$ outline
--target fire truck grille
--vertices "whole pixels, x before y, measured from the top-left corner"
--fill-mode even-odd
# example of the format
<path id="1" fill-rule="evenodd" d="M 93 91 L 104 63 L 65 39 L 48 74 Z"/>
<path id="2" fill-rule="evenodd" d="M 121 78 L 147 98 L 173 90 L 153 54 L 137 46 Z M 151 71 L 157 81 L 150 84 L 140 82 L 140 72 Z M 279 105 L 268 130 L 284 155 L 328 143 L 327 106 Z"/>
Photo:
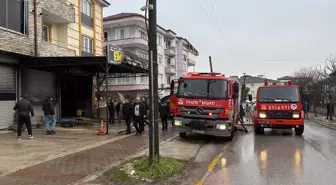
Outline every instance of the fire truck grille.
<path id="1" fill-rule="evenodd" d="M 180 109 L 183 115 L 183 116 L 193 118 L 214 118 L 218 117 L 220 113 L 224 111 L 224 109 L 222 108 L 203 107 L 202 107 L 183 106 L 182 105 Z M 212 116 L 209 115 L 209 113 L 212 113 Z"/>
<path id="2" fill-rule="evenodd" d="M 290 111 L 267 111 L 266 114 L 267 118 L 272 119 L 293 119 L 293 113 Z"/>

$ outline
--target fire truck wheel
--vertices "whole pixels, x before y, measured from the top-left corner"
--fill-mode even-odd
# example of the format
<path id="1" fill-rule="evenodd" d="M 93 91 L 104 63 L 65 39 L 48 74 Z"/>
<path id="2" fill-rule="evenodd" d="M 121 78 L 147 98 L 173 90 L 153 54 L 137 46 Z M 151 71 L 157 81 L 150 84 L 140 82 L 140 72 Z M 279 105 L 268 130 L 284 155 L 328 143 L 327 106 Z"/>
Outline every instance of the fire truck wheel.
<path id="1" fill-rule="evenodd" d="M 254 126 L 254 130 L 255 134 L 259 135 L 264 133 L 264 128 L 259 128 L 261 127 Z"/>
<path id="2" fill-rule="evenodd" d="M 295 128 L 294 128 L 296 136 L 297 135 L 302 135 L 304 131 L 304 126 L 301 127 Z"/>
<path id="3" fill-rule="evenodd" d="M 180 132 L 179 135 L 181 138 L 186 138 L 187 134 L 186 132 Z"/>

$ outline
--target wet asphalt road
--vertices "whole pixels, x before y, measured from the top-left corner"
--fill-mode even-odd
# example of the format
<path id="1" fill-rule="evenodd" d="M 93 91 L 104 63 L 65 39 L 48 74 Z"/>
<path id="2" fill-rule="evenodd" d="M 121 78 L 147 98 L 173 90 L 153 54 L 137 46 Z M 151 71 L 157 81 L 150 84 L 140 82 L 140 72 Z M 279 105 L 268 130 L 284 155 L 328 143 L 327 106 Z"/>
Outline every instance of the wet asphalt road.
<path id="1" fill-rule="evenodd" d="M 336 184 L 336 131 L 325 128 L 310 122 L 306 121 L 304 134 L 301 136 L 295 136 L 293 132 L 284 130 L 272 131 L 266 131 L 264 135 L 254 135 L 253 128 L 247 135 L 239 134 L 235 138 L 226 149 L 222 148 L 228 143 L 216 144 L 217 150 L 221 156 L 210 174 L 203 176 L 204 180 L 204 185 L 289 185 L 327 185 Z"/>

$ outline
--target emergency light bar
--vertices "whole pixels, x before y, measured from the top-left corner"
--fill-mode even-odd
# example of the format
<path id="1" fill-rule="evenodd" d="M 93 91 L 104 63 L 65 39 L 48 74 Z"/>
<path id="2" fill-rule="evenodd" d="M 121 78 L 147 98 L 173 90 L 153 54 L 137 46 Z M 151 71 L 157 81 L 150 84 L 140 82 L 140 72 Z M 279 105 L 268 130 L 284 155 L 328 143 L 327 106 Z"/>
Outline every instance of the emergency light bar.
<path id="1" fill-rule="evenodd" d="M 220 73 L 212 72 L 214 73 L 206 73 L 192 72 L 188 72 L 188 75 L 191 76 L 226 76 Z"/>

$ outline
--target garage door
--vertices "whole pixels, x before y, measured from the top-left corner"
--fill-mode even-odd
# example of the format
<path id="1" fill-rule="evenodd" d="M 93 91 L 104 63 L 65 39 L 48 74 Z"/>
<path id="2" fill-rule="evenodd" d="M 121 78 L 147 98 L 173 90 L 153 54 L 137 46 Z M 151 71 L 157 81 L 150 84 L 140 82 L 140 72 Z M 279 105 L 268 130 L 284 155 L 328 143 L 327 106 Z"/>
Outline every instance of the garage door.
<path id="1" fill-rule="evenodd" d="M 10 66 L 2 64 L 0 64 L 0 113 L 1 117 L 0 122 L 0 129 L 5 129 L 12 125 L 14 120 L 14 112 L 13 108 L 15 104 L 16 100 L 16 72 L 15 67 Z"/>
<path id="2" fill-rule="evenodd" d="M 42 121 L 43 117 L 42 105 L 46 98 L 51 97 L 56 98 L 56 78 L 54 74 L 49 72 L 35 70 L 29 69 L 23 69 L 21 75 L 21 83 L 22 91 L 21 89 L 22 94 L 27 94 L 29 99 L 33 104 L 35 115 L 32 119 L 32 124 L 36 124 Z"/>

